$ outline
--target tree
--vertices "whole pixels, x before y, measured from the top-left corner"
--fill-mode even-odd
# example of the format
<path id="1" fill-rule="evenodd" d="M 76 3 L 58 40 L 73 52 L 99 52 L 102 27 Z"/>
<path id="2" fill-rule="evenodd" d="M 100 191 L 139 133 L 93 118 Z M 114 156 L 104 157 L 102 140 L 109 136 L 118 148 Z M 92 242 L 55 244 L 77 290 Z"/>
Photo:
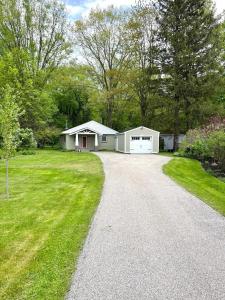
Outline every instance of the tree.
<path id="1" fill-rule="evenodd" d="M 2 0 L 0 3 L 0 86 L 10 85 L 18 94 L 17 100 L 24 113 L 20 118 L 20 125 L 25 128 L 31 128 L 35 131 L 39 130 L 44 127 L 46 123 L 51 122 L 53 114 L 55 113 L 57 108 L 51 96 L 46 89 L 46 85 L 53 72 L 63 60 L 67 57 L 71 50 L 71 43 L 69 43 L 67 34 L 68 28 L 68 23 L 64 5 L 61 2 L 53 0 Z"/>
<path id="2" fill-rule="evenodd" d="M 158 42 L 160 49 L 159 61 L 163 80 L 161 80 L 161 93 L 170 99 L 170 106 L 173 112 L 174 123 L 173 130 L 175 137 L 174 149 L 178 148 L 178 137 L 181 127 L 182 119 L 185 123 L 185 131 L 197 125 L 196 123 L 203 121 L 202 107 L 209 98 L 213 95 L 215 87 L 219 77 L 220 38 L 219 29 L 219 23 L 215 16 L 214 9 L 211 1 L 199 0 L 159 0 L 155 3 L 155 7 L 158 12 L 157 22 L 159 27 Z"/>
<path id="3" fill-rule="evenodd" d="M 0 43 L 1 54 L 15 51 L 16 61 L 15 61 L 17 69 L 19 70 L 21 83 L 28 72 L 36 79 L 36 84 L 41 86 L 46 83 L 46 81 L 51 73 L 71 51 L 71 45 L 68 41 L 67 31 L 68 27 L 68 23 L 64 5 L 60 2 L 55 0 L 2 0 L 0 3 Z"/>
<path id="4" fill-rule="evenodd" d="M 156 22 L 156 11 L 151 1 L 140 0 L 133 8 L 129 24 L 132 45 L 131 50 L 132 51 L 133 71 L 132 86 L 137 95 L 140 108 L 142 125 L 150 126 L 154 115 L 155 106 L 155 102 L 158 97 L 157 92 L 157 88 L 159 80 L 159 71 L 156 63 L 158 54 L 158 50 L 156 42 L 156 35 L 157 31 Z"/>
<path id="5" fill-rule="evenodd" d="M 120 84 L 123 77 L 131 62 L 129 59 L 131 55 L 129 48 L 129 40 L 127 34 L 127 25 L 128 21 L 127 14 L 120 11 L 112 7 L 105 10 L 95 9 L 97 10 L 92 10 L 87 18 L 76 22 L 74 31 L 75 35 L 75 40 L 79 45 L 82 50 L 83 55 L 91 69 L 92 74 L 101 90 L 102 90 L 105 101 L 105 124 L 112 127 L 113 119 L 113 115 L 116 106 L 116 102 L 123 92 L 123 88 Z"/>
<path id="6" fill-rule="evenodd" d="M 14 91 L 8 86 L 7 86 L 4 91 L 4 96 L 2 100 L 2 103 L 0 107 L 0 124 L 1 134 L 3 141 L 3 157 L 6 161 L 6 195 L 8 199 L 9 197 L 9 187 L 8 170 L 8 166 L 9 160 L 15 153 L 17 147 L 17 143 L 16 134 L 19 128 L 19 121 L 18 121 L 20 113 L 20 109 L 16 103 L 16 96 L 14 95 Z"/>
<path id="7" fill-rule="evenodd" d="M 88 67 L 75 64 L 71 63 L 70 65 L 66 66 L 62 66 L 57 69 L 54 73 L 51 79 L 48 84 L 49 93 L 50 93 L 57 107 L 57 112 L 54 114 L 53 119 L 54 126 L 56 126 L 61 129 L 65 129 L 66 124 L 70 127 L 89 121 L 91 117 L 91 110 L 89 101 L 90 99 L 90 94 L 93 94 L 95 91 L 95 87 L 91 81 L 88 77 Z"/>

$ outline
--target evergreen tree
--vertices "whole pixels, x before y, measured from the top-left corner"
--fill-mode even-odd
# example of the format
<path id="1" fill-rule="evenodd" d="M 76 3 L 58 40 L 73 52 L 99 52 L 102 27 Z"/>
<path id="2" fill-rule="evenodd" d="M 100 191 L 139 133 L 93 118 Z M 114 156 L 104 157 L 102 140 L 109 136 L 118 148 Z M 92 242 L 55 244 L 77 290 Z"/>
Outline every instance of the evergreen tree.
<path id="1" fill-rule="evenodd" d="M 181 122 L 185 123 L 185 130 L 197 125 L 195 121 L 201 121 L 203 114 L 202 107 L 214 91 L 215 82 L 218 80 L 219 72 L 220 32 L 219 20 L 215 16 L 214 7 L 211 0 L 158 0 L 155 6 L 158 13 L 157 22 L 159 27 L 158 40 L 160 51 L 159 62 L 163 78 L 161 88 L 161 92 L 167 96 L 170 100 L 170 106 L 173 111 L 174 121 L 173 129 L 175 137 L 174 148 L 177 149 L 178 145 L 178 137 L 181 127 Z"/>

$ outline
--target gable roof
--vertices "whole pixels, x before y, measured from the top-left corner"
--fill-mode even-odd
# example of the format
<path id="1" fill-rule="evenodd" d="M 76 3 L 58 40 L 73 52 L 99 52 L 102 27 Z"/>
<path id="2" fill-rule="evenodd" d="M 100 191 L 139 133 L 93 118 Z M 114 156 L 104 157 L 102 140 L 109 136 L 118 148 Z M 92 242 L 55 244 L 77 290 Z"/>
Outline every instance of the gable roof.
<path id="1" fill-rule="evenodd" d="M 110 128 L 95 121 L 90 121 L 86 123 L 85 123 L 67 130 L 63 131 L 62 134 L 65 134 L 72 135 L 82 130 L 90 130 L 100 135 L 114 135 L 118 133 L 118 132 Z"/>
<path id="2" fill-rule="evenodd" d="M 132 131 L 141 128 L 139 129 L 144 129 L 142 128 L 155 132 L 160 133 L 160 132 L 146 127 L 144 126 L 141 126 L 134 128 L 126 131 L 121 134 L 125 133 L 130 132 Z"/>

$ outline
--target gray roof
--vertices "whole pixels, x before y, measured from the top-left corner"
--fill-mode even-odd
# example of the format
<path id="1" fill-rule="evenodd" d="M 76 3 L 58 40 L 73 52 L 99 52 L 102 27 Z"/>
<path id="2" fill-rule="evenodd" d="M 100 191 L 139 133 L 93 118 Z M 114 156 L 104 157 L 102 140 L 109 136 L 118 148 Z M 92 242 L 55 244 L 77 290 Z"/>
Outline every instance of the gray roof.
<path id="1" fill-rule="evenodd" d="M 159 133 L 161 132 L 145 127 L 146 126 L 139 126 L 139 127 L 128 130 L 123 132 L 122 134 L 125 133 L 130 132 L 137 129 L 141 128 L 145 128 L 145 129 Z"/>
<path id="2" fill-rule="evenodd" d="M 80 131 L 85 130 L 89 130 L 94 132 L 100 135 L 114 135 L 118 133 L 118 132 L 110 128 L 99 123 L 95 121 L 90 121 L 86 123 L 85 123 L 67 130 L 63 131 L 62 134 L 65 134 L 72 135 Z"/>

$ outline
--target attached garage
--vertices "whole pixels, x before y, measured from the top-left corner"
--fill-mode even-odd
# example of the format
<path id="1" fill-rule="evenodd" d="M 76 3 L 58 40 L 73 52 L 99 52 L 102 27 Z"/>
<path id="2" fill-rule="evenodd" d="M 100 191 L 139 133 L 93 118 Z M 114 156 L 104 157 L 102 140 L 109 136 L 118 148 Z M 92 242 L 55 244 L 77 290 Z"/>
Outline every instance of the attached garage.
<path id="1" fill-rule="evenodd" d="M 159 132 L 142 126 L 119 134 L 118 134 L 116 138 L 116 150 L 119 152 L 134 154 L 143 154 L 158 153 L 159 151 L 159 138 L 160 132 Z"/>

